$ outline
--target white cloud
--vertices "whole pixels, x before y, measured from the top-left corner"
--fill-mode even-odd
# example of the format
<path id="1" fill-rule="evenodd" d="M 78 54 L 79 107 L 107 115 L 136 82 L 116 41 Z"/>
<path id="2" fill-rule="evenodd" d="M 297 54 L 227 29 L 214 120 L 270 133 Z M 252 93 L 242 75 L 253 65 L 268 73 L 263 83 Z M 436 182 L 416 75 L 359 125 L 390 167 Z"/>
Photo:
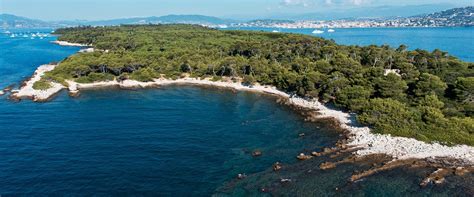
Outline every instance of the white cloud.
<path id="1" fill-rule="evenodd" d="M 349 1 L 348 3 L 353 5 L 357 5 L 358 7 L 358 5 L 369 4 L 370 2 L 370 0 L 349 0 Z"/>
<path id="2" fill-rule="evenodd" d="M 281 3 L 282 5 L 287 6 L 298 6 L 309 7 L 311 4 L 311 0 L 283 0 Z"/>
<path id="3" fill-rule="evenodd" d="M 342 5 L 351 6 L 357 6 L 366 5 L 372 3 L 372 0 L 282 0 L 280 4 L 283 6 L 300 6 L 304 7 L 317 6 L 327 6 L 331 5 L 336 6 Z"/>

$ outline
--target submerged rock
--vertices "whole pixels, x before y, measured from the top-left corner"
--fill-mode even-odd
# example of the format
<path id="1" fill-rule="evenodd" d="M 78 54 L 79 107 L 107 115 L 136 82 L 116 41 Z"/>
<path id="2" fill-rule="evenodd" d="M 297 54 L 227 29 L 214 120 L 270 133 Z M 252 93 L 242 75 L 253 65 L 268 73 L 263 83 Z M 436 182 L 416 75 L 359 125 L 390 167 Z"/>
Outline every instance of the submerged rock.
<path id="1" fill-rule="evenodd" d="M 281 163 L 277 162 L 275 164 L 274 163 L 272 167 L 274 171 L 279 171 L 282 167 Z"/>
<path id="2" fill-rule="evenodd" d="M 77 90 L 75 91 L 69 91 L 69 96 L 74 97 L 78 97 L 80 94 L 81 93 Z"/>
<path id="3" fill-rule="evenodd" d="M 297 159 L 302 160 L 307 160 L 312 158 L 314 156 L 308 155 L 303 154 L 305 153 L 300 153 L 297 157 Z"/>
<path id="4" fill-rule="evenodd" d="M 336 167 L 336 164 L 331 162 L 326 162 L 319 165 L 320 169 L 324 170 L 331 169 Z"/>
<path id="5" fill-rule="evenodd" d="M 14 84 L 10 85 L 3 89 L 4 90 L 0 92 L 6 93 L 9 92 L 13 90 Z"/>
<path id="6" fill-rule="evenodd" d="M 445 176 L 446 176 L 452 173 L 452 170 L 444 168 L 439 168 L 439 169 L 435 171 L 423 180 L 420 184 L 420 186 L 424 187 L 428 185 L 429 183 L 440 184 L 444 183 L 445 181 Z"/>
<path id="7" fill-rule="evenodd" d="M 259 150 L 256 150 L 252 152 L 252 156 L 257 157 L 261 156 L 262 154 L 263 153 Z"/>
<path id="8" fill-rule="evenodd" d="M 468 174 L 469 170 L 463 167 L 457 167 L 455 170 L 455 175 L 460 176 L 464 176 L 467 172 Z"/>
<path id="9" fill-rule="evenodd" d="M 246 174 L 242 173 L 240 174 L 238 174 L 237 177 L 239 179 L 244 179 L 248 176 Z"/>

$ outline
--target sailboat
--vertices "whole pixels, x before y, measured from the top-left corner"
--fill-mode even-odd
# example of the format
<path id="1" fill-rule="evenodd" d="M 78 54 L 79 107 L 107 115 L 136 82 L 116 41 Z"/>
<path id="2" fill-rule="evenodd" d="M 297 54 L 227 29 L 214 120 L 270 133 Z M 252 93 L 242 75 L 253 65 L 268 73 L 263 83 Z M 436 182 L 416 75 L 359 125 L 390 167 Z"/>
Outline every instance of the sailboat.
<path id="1" fill-rule="evenodd" d="M 316 29 L 311 33 L 316 34 L 320 34 L 324 33 L 324 31 L 317 29 Z"/>
<path id="2" fill-rule="evenodd" d="M 331 33 L 335 32 L 335 30 L 333 29 L 329 29 L 328 32 Z"/>

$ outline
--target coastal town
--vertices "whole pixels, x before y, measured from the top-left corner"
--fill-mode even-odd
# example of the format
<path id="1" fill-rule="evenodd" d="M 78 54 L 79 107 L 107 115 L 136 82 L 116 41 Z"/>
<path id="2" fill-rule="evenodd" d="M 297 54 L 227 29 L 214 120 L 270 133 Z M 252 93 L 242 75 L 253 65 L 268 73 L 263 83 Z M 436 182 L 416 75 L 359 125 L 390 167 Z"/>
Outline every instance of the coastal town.
<path id="1" fill-rule="evenodd" d="M 425 15 L 409 17 L 379 18 L 359 18 L 351 19 L 329 20 L 301 20 L 297 21 L 287 20 L 255 20 L 247 22 L 230 24 L 233 27 L 253 27 L 276 28 L 360 28 L 383 27 L 446 27 L 469 26 L 474 26 L 474 7 L 457 8 Z"/>
<path id="2" fill-rule="evenodd" d="M 474 26 L 474 6 L 455 8 L 439 12 L 408 17 L 397 17 L 371 18 L 367 17 L 361 18 L 351 18 L 337 19 L 336 15 L 334 20 L 306 19 L 298 20 L 276 19 L 259 19 L 247 21 L 242 21 L 230 19 L 224 19 L 216 17 L 199 15 L 170 15 L 158 17 L 144 17 L 108 20 L 104 21 L 64 21 L 48 22 L 5 14 L 0 15 L 0 28 L 4 29 L 13 28 L 39 28 L 52 27 L 56 28 L 82 26 L 105 26 L 127 24 L 141 25 L 146 24 L 194 24 L 214 28 L 219 28 L 224 29 L 229 27 L 233 28 L 248 27 L 293 29 L 302 28 L 366 28 L 389 27 L 457 27 Z"/>

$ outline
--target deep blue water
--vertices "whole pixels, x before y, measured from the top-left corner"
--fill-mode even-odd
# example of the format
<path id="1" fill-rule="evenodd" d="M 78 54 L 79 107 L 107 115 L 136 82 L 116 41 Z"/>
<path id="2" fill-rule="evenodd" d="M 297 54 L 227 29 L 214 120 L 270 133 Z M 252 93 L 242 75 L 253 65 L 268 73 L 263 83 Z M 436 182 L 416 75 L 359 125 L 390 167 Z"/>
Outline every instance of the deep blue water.
<path id="1" fill-rule="evenodd" d="M 59 61 L 76 52 L 80 49 L 76 47 L 63 47 L 49 43 L 57 39 L 52 36 L 41 39 L 31 39 L 30 37 L 26 38 L 21 37 L 11 38 L 7 35 L 1 33 L 4 31 L 0 31 L 0 88 L 2 89 L 7 86 L 16 83 L 17 85 L 23 80 L 29 77 L 39 65 L 46 64 L 55 61 Z M 48 33 L 53 30 L 47 29 L 33 29 L 31 30 L 10 30 L 11 32 L 20 33 L 30 32 L 30 33 Z"/>
<path id="2" fill-rule="evenodd" d="M 388 44 L 392 47 L 396 48 L 402 44 L 407 45 L 411 51 L 418 48 L 431 51 L 435 49 L 440 49 L 465 61 L 474 62 L 474 27 L 449 27 L 447 28 L 357 28 L 337 29 L 332 33 L 328 33 L 326 29 L 324 34 L 311 34 L 315 29 L 288 29 L 266 28 L 238 28 L 242 30 L 268 31 L 270 32 L 274 30 L 282 32 L 297 33 L 317 36 L 335 40 L 337 44 L 352 45 L 363 45 L 365 46 L 373 44 L 378 45 Z"/>
<path id="3" fill-rule="evenodd" d="M 418 185 L 422 177 L 430 172 L 405 169 L 381 173 L 357 184 L 348 184 L 347 179 L 358 166 L 343 165 L 332 171 L 321 171 L 316 168 L 324 159 L 316 159 L 306 163 L 297 162 L 295 157 L 298 153 L 316 150 L 334 143 L 338 135 L 328 124 L 304 122 L 302 117 L 288 107 L 276 103 L 272 96 L 218 89 L 173 86 L 163 88 L 132 91 L 128 90 L 106 90 L 84 91 L 79 98 L 71 98 L 64 92 L 48 103 L 34 103 L 30 101 L 12 102 L 4 96 L 0 98 L 0 195 L 79 195 L 83 196 L 98 195 L 132 195 L 207 196 L 215 192 L 239 195 L 260 194 L 261 187 L 280 188 L 276 194 L 289 195 L 325 195 L 348 194 L 373 196 L 394 195 L 412 195 L 414 191 L 421 195 L 446 194 L 465 195 L 474 190 L 472 186 L 473 176 L 465 178 L 449 178 L 448 184 L 421 189 Z M 0 87 L 19 83 L 33 72 L 38 65 L 60 60 L 76 52 L 80 48 L 56 46 L 50 43 L 54 37 L 42 39 L 16 38 L 0 35 Z M 273 173 L 270 166 L 277 161 L 281 161 L 288 170 L 281 173 Z M 278 185 L 280 178 L 292 178 L 297 184 L 282 187 Z M 240 182 L 235 179 L 237 173 L 247 173 L 249 178 Z M 263 151 L 263 156 L 253 159 L 251 152 L 257 149 Z M 302 132 L 306 133 L 305 138 L 297 137 Z M 51 30 L 33 30 L 47 32 Z"/>

